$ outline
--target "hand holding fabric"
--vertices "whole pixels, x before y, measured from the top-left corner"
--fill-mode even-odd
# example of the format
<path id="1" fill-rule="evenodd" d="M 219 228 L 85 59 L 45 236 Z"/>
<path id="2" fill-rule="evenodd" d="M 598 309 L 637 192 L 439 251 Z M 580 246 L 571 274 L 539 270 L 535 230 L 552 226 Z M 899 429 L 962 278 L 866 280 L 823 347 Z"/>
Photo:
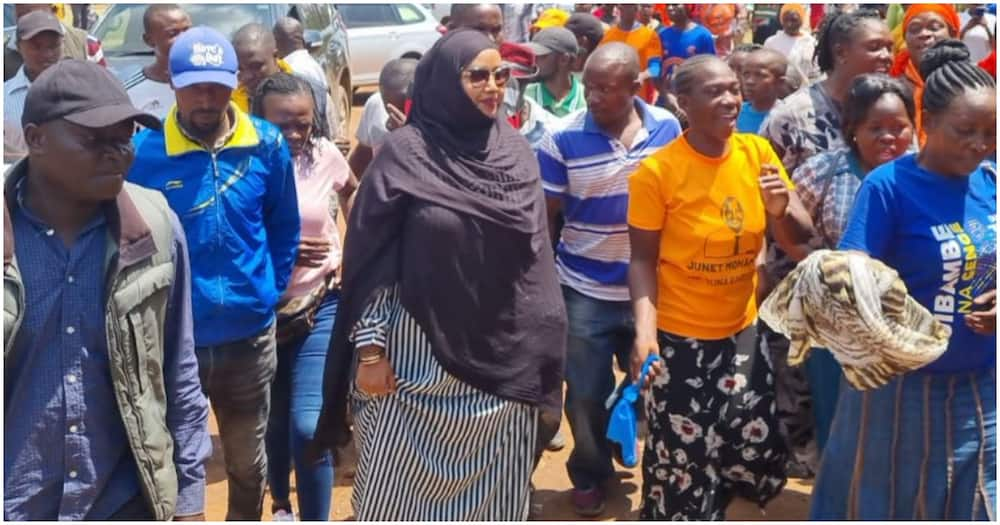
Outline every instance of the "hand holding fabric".
<path id="1" fill-rule="evenodd" d="M 637 339 L 634 344 L 630 357 L 630 376 L 634 382 L 640 381 L 640 376 L 644 365 L 649 355 L 659 355 L 660 351 L 658 343 L 654 340 L 650 341 L 641 341 Z M 648 389 L 653 380 L 662 372 L 663 367 L 662 360 L 657 360 L 648 367 L 648 371 L 645 378 L 642 378 L 643 391 Z"/>

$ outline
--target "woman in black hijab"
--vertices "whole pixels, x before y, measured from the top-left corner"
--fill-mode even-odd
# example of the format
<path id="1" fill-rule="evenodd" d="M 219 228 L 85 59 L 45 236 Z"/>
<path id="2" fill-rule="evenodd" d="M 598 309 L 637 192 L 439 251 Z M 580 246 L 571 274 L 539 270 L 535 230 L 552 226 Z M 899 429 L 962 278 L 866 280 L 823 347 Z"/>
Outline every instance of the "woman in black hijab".
<path id="1" fill-rule="evenodd" d="M 391 133 L 366 173 L 349 220 L 344 259 L 343 295 L 325 375 L 324 408 L 316 438 L 320 446 L 330 448 L 346 439 L 345 408 L 350 404 L 360 457 L 352 501 L 357 520 L 526 520 L 539 410 L 559 413 L 566 328 L 565 312 L 546 231 L 545 205 L 537 164 L 526 140 L 497 114 L 509 75 L 493 42 L 477 31 L 461 30 L 448 33 L 429 51 L 417 68 L 412 109 L 407 125 Z"/>

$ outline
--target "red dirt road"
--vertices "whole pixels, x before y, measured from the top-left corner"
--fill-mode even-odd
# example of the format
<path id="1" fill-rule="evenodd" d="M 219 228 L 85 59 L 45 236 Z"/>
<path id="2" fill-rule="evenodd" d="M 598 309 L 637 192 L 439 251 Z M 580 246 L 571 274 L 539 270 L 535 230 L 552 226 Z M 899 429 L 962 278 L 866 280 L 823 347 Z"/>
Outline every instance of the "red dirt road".
<path id="1" fill-rule="evenodd" d="M 570 497 L 571 484 L 566 473 L 565 464 L 572 446 L 568 425 L 564 420 L 562 429 L 567 441 L 567 447 L 558 452 L 547 452 L 543 457 L 533 477 L 536 488 L 536 496 L 543 505 L 542 519 L 549 521 L 582 520 L 573 512 Z M 727 516 L 729 520 L 749 521 L 768 520 L 789 520 L 804 521 L 807 517 L 811 482 L 804 483 L 800 480 L 790 480 L 784 492 L 768 506 L 766 515 L 762 515 L 755 505 L 739 499 L 731 505 Z M 639 469 L 627 470 L 619 467 L 618 473 L 619 485 L 610 491 L 607 507 L 604 514 L 598 520 L 637 520 L 641 501 L 641 474 Z M 224 520 L 226 511 L 227 485 L 217 429 L 214 419 L 210 422 L 215 452 L 208 466 L 207 520 Z M 333 493 L 332 520 L 344 520 L 352 516 L 350 502 L 351 482 L 338 472 Z M 264 521 L 270 521 L 271 500 L 267 495 L 264 506 Z M 295 500 L 293 475 L 293 506 Z"/>

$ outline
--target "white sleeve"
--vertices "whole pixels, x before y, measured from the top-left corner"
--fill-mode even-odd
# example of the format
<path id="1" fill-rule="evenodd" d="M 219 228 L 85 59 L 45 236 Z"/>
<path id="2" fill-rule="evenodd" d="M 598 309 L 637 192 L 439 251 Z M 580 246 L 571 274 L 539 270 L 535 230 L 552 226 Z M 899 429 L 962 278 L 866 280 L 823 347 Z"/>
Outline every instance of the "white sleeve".
<path id="1" fill-rule="evenodd" d="M 377 92 L 366 101 L 356 134 L 357 142 L 373 148 L 378 145 L 379 140 L 387 131 L 385 128 L 385 122 L 388 117 L 385 113 L 381 98 Z"/>

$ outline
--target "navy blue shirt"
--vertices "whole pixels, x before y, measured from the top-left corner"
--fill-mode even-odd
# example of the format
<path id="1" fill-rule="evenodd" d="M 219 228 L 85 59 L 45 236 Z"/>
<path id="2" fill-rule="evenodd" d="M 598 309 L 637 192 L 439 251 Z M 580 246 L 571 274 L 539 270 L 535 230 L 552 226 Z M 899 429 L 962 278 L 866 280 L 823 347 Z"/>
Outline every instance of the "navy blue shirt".
<path id="1" fill-rule="evenodd" d="M 4 436 L 4 519 L 9 520 L 106 520 L 140 492 L 138 473 L 115 397 L 110 371 L 105 326 L 105 244 L 111 241 L 106 215 L 102 213 L 83 229 L 68 249 L 54 231 L 27 209 L 19 189 L 11 214 L 16 259 L 25 291 L 25 314 L 6 365 Z M 191 334 L 190 301 L 182 234 L 175 220 L 177 274 L 168 317 L 164 363 L 168 403 L 167 424 L 174 438 L 179 487 L 177 515 L 202 513 L 204 502 L 204 462 L 212 450 L 207 428 L 207 404 L 201 392 Z"/>
<path id="2" fill-rule="evenodd" d="M 965 315 L 972 313 L 973 298 L 996 288 L 996 186 L 995 165 L 987 162 L 970 175 L 962 178 L 944 177 L 920 168 L 913 153 L 876 168 L 864 179 L 839 248 L 864 251 L 897 270 L 911 295 L 951 331 L 948 349 L 938 360 L 924 367 L 921 371 L 949 373 L 983 369 L 996 366 L 996 337 L 977 335 L 965 325 Z"/>

